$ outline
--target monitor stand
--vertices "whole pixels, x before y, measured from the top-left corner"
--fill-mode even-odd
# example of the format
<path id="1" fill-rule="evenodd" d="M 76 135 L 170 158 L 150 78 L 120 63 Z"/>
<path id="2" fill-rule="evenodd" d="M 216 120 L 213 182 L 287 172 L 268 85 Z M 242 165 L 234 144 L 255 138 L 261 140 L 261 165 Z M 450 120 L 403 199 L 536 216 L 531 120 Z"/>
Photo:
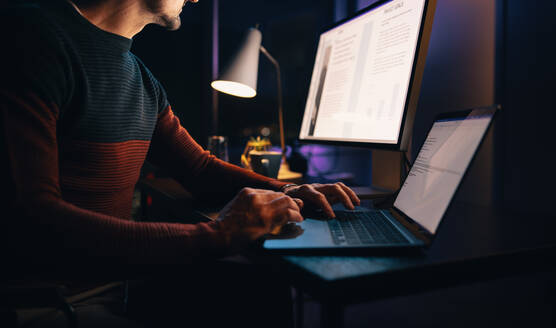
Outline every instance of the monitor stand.
<path id="1" fill-rule="evenodd" d="M 344 172 L 338 172 L 336 173 L 328 174 L 324 176 L 326 183 L 332 183 L 340 181 L 343 182 L 351 188 L 357 195 L 361 199 L 371 199 L 384 198 L 390 196 L 394 193 L 394 190 L 389 188 L 374 185 L 370 186 L 353 186 L 352 184 L 357 181 L 357 180 L 352 173 Z"/>
<path id="2" fill-rule="evenodd" d="M 372 157 L 372 186 L 356 187 L 351 187 L 360 199 L 371 199 L 384 198 L 393 195 L 399 188 L 403 180 L 404 162 L 403 152 L 395 151 L 373 150 Z"/>

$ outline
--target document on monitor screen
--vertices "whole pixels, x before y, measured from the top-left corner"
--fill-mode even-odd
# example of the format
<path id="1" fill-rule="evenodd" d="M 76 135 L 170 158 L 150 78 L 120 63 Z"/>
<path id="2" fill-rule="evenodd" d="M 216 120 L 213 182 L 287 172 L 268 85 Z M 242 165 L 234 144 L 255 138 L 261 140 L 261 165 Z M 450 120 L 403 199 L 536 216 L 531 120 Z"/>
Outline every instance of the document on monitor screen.
<path id="1" fill-rule="evenodd" d="M 397 143 L 410 82 L 424 8 L 424 0 L 395 0 L 344 23 L 322 34 L 319 43 L 300 136 L 301 139 L 320 139 L 344 141 L 365 142 Z"/>

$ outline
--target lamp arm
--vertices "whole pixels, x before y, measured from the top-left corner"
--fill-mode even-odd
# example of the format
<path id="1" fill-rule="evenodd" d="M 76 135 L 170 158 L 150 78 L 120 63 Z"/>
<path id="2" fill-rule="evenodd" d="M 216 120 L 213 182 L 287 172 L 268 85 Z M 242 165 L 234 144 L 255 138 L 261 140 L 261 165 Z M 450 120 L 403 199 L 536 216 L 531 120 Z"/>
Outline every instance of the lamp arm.
<path id="1" fill-rule="evenodd" d="M 286 152 L 284 130 L 283 107 L 283 101 L 281 75 L 280 66 L 277 60 L 261 45 L 260 50 L 276 68 L 277 80 L 278 101 L 279 119 L 280 138 L 282 153 L 283 162 L 286 162 Z"/>

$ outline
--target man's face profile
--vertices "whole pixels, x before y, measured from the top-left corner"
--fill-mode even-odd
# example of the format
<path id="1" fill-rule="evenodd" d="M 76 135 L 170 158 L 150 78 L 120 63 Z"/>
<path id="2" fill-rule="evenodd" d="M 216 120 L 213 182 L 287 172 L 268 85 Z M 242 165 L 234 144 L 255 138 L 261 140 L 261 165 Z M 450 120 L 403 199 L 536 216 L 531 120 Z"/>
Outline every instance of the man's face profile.
<path id="1" fill-rule="evenodd" d="M 170 30 L 177 30 L 181 25 L 181 21 L 180 16 L 182 9 L 186 4 L 187 2 L 191 2 L 195 3 L 199 0 L 147 0 L 147 5 L 150 11 L 154 14 L 155 18 L 154 23 L 158 25 L 162 26 Z"/>

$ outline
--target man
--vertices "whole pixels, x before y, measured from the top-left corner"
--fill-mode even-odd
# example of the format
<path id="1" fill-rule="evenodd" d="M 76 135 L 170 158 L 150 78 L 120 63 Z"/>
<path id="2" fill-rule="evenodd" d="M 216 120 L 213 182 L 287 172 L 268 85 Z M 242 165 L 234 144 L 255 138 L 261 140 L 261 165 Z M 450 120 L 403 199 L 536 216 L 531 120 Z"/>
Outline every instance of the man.
<path id="1" fill-rule="evenodd" d="M 297 186 L 264 177 L 221 161 L 210 155 L 193 140 L 174 115 L 163 88 L 141 61 L 130 52 L 133 37 L 149 24 L 159 24 L 171 30 L 179 29 L 181 11 L 188 0 L 59 0 L 10 7 L 2 13 L 1 26 L 4 56 L 0 89 L 2 136 L 2 174 L 8 193 L 4 206 L 10 215 L 2 221 L 8 232 L 8 259 L 20 267 L 23 262 L 35 268 L 41 264 L 56 265 L 63 271 L 69 266 L 111 263 L 122 267 L 158 264 L 186 263 L 217 258 L 236 253 L 247 245 L 288 222 L 302 221 L 300 211 L 305 205 L 320 208 L 329 216 L 334 216 L 330 204 L 341 201 L 348 209 L 359 203 L 357 196 L 343 184 Z M 193 225 L 129 221 L 132 193 L 145 159 L 163 168 L 198 197 L 211 200 L 232 199 L 221 212 L 217 221 Z"/>

